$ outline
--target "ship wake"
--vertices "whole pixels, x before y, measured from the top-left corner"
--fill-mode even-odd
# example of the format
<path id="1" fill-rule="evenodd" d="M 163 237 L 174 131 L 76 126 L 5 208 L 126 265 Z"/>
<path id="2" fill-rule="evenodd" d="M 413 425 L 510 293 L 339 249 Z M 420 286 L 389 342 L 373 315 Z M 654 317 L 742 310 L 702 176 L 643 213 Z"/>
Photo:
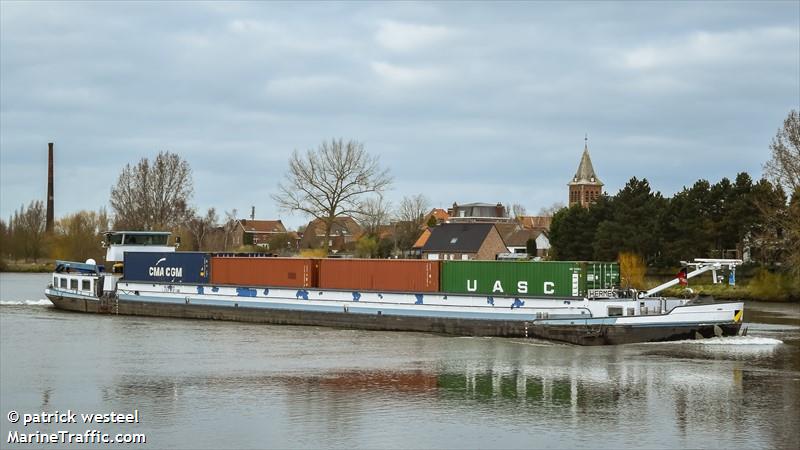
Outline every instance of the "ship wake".
<path id="1" fill-rule="evenodd" d="M 37 300 L 18 300 L 6 301 L 4 300 L 0 301 L 0 306 L 49 306 L 53 304 L 49 300 L 45 299 L 41 299 Z"/>
<path id="2" fill-rule="evenodd" d="M 774 346 L 783 344 L 783 341 L 777 339 L 765 337 L 751 336 L 729 336 L 725 337 L 717 337 L 705 339 L 676 341 L 670 343 L 673 344 L 698 345 L 707 346 Z"/>

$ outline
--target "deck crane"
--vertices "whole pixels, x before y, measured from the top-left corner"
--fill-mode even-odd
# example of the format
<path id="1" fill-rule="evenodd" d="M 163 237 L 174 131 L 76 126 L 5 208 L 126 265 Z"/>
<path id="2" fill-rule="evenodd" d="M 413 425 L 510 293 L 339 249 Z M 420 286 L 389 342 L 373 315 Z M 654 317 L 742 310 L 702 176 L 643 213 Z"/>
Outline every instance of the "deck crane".
<path id="1" fill-rule="evenodd" d="M 695 270 L 687 273 L 685 278 L 688 279 L 710 271 L 712 272 L 713 280 L 714 284 L 718 283 L 717 271 L 728 269 L 731 273 L 734 280 L 735 278 L 735 270 L 736 266 L 740 265 L 744 262 L 739 259 L 719 259 L 697 258 L 692 262 L 681 261 L 682 265 L 686 267 L 691 267 Z M 640 298 L 649 297 L 678 284 L 681 282 L 681 277 L 677 277 L 665 283 L 643 292 L 639 293 Z"/>

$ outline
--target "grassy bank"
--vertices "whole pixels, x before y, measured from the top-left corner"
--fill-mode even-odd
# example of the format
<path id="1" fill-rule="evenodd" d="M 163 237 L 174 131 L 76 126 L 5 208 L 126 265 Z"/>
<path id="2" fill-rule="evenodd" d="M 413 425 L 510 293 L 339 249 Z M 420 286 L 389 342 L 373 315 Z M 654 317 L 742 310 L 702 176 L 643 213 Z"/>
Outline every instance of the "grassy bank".
<path id="1" fill-rule="evenodd" d="M 788 274 L 771 272 L 766 270 L 762 270 L 755 273 L 751 278 L 737 281 L 737 285 L 731 287 L 726 283 L 712 284 L 701 275 L 697 281 L 689 280 L 689 286 L 696 294 L 712 296 L 717 299 L 732 300 L 752 300 L 782 302 L 800 302 L 800 281 L 792 279 Z M 673 296 L 685 296 L 685 287 L 674 287 L 664 291 L 664 295 Z"/>
<path id="2" fill-rule="evenodd" d="M 0 271 L 5 272 L 36 273 L 43 273 L 52 272 L 55 268 L 53 261 L 32 262 L 14 261 L 2 260 L 0 263 Z"/>

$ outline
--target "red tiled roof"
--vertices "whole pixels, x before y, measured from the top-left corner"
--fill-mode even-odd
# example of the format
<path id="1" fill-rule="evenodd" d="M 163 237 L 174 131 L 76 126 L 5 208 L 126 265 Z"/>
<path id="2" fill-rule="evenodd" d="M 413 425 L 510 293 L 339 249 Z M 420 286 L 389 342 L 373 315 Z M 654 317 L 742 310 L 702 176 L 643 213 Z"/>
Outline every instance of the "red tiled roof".
<path id="1" fill-rule="evenodd" d="M 531 229 L 542 229 L 549 230 L 552 220 L 552 216 L 519 216 L 518 219 L 524 228 Z"/>
<path id="2" fill-rule="evenodd" d="M 281 220 L 262 220 L 240 219 L 240 223 L 245 232 L 262 233 L 285 233 L 286 229 Z"/>
<path id="3" fill-rule="evenodd" d="M 429 238 L 431 234 L 431 229 L 429 228 L 425 228 L 416 241 L 413 245 L 412 248 L 416 249 L 420 249 L 425 246 L 425 245 Z"/>
<path id="4" fill-rule="evenodd" d="M 434 216 L 437 220 L 442 221 L 446 220 L 450 217 L 446 210 L 439 208 L 435 208 L 430 212 L 429 212 L 428 216 Z"/>

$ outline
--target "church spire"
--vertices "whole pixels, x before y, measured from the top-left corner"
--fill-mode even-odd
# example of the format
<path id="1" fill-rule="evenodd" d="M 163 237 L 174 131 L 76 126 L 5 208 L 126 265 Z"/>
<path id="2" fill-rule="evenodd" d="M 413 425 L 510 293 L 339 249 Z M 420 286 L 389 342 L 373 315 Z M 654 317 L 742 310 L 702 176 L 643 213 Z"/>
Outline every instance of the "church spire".
<path id="1" fill-rule="evenodd" d="M 585 145 L 580 162 L 576 172 L 569 184 L 569 205 L 578 204 L 585 207 L 596 201 L 598 197 L 602 195 L 602 188 L 603 184 L 595 173 L 588 149 L 588 133 L 584 136 Z"/>
<path id="2" fill-rule="evenodd" d="M 585 136 L 585 147 L 577 170 L 572 180 L 569 184 L 571 185 L 576 184 L 589 184 L 602 186 L 603 184 L 595 173 L 588 149 L 588 135 Z"/>

